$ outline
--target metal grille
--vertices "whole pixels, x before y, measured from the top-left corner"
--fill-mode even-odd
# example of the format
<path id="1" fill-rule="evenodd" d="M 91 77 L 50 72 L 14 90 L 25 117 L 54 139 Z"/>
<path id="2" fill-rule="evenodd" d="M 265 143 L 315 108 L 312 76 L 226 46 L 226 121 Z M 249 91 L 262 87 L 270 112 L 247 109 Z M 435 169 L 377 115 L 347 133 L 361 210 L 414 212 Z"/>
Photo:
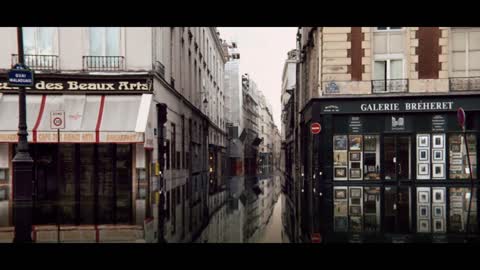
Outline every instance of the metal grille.
<path id="1" fill-rule="evenodd" d="M 96 71 L 117 71 L 124 70 L 124 57 L 122 56 L 83 56 L 83 69 L 85 70 Z"/>
<path id="2" fill-rule="evenodd" d="M 450 90 L 453 91 L 459 91 L 476 90 L 480 90 L 480 77 L 457 77 L 455 78 L 450 78 L 449 81 Z"/>
<path id="3" fill-rule="evenodd" d="M 26 65 L 30 68 L 36 70 L 54 70 L 52 71 L 58 70 L 58 56 L 56 55 L 24 55 L 25 66 Z M 19 61 L 18 54 L 13 54 L 12 57 L 12 66 L 20 62 Z"/>
<path id="4" fill-rule="evenodd" d="M 390 80 L 372 80 L 372 92 L 375 93 L 403 93 L 408 92 L 408 79 L 392 79 Z"/>

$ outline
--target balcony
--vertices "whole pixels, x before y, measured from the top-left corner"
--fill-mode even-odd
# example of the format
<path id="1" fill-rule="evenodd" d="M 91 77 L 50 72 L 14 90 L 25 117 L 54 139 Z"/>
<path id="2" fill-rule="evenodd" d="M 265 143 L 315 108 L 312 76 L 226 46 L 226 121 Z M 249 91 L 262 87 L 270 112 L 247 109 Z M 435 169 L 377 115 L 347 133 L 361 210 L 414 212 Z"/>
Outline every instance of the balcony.
<path id="1" fill-rule="evenodd" d="M 124 56 L 83 56 L 83 70 L 88 71 L 120 71 L 124 70 Z"/>
<path id="2" fill-rule="evenodd" d="M 25 66 L 26 65 L 33 70 L 50 71 L 56 71 L 59 69 L 59 65 L 58 56 L 56 55 L 24 55 Z M 16 65 L 15 64 L 19 63 L 18 54 L 13 54 L 12 57 L 12 66 Z"/>
<path id="3" fill-rule="evenodd" d="M 463 91 L 476 90 L 480 90 L 480 77 L 453 77 L 449 79 L 449 87 L 451 91 Z"/>
<path id="4" fill-rule="evenodd" d="M 372 80 L 372 93 L 376 94 L 379 93 L 404 93 L 408 92 L 408 79 L 392 79 L 388 80 Z"/>

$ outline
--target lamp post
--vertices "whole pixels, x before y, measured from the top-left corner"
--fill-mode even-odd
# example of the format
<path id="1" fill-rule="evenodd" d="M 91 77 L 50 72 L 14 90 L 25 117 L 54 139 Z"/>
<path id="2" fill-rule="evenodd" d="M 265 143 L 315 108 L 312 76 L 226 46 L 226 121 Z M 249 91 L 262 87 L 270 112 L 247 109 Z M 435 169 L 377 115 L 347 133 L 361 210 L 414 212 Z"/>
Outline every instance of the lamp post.
<path id="1" fill-rule="evenodd" d="M 33 162 L 28 150 L 26 115 L 26 100 L 25 87 L 21 86 L 19 88 L 19 109 L 18 142 L 14 159 L 12 160 L 13 170 L 14 208 L 14 221 L 15 231 L 14 242 L 19 243 L 32 242 L 31 234 L 32 228 L 32 192 L 33 186 L 32 181 L 33 172 L 32 174 Z M 24 62 L 23 35 L 22 27 L 17 27 L 18 53 L 18 60 L 20 65 L 25 67 Z"/>

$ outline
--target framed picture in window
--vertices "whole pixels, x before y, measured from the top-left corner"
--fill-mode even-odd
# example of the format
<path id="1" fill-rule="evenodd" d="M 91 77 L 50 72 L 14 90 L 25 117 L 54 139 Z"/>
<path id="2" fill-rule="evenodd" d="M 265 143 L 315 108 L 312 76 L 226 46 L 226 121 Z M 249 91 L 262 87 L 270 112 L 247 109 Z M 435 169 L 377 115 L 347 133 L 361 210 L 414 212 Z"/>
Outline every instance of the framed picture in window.
<path id="1" fill-rule="evenodd" d="M 417 145 L 420 147 L 429 147 L 429 135 L 427 134 L 423 134 L 421 135 L 417 135 Z"/>
<path id="2" fill-rule="evenodd" d="M 450 146 L 452 152 L 457 153 L 461 152 L 461 145 L 458 143 L 451 143 Z"/>
<path id="3" fill-rule="evenodd" d="M 353 178 L 361 178 L 361 169 L 359 168 L 351 168 L 350 171 L 350 177 Z"/>
<path id="4" fill-rule="evenodd" d="M 418 197 L 417 199 L 419 203 L 429 203 L 429 192 L 427 191 L 418 191 Z"/>
<path id="5" fill-rule="evenodd" d="M 350 197 L 353 198 L 360 198 L 361 196 L 362 189 L 360 188 L 350 188 Z"/>
<path id="6" fill-rule="evenodd" d="M 346 177 L 346 167 L 342 167 L 338 168 L 335 168 L 335 177 L 342 178 Z"/>
<path id="7" fill-rule="evenodd" d="M 335 151 L 334 154 L 334 166 L 347 166 L 347 152 L 345 151 Z"/>
<path id="8" fill-rule="evenodd" d="M 360 162 L 352 162 L 351 164 L 351 168 L 355 168 L 356 169 L 360 168 Z"/>
<path id="9" fill-rule="evenodd" d="M 334 215 L 337 216 L 346 216 L 348 215 L 347 210 L 347 202 L 345 201 L 341 202 L 336 202 L 334 205 Z"/>
<path id="10" fill-rule="evenodd" d="M 433 148 L 444 148 L 444 135 L 436 134 L 438 135 L 433 135 Z"/>
<path id="11" fill-rule="evenodd" d="M 428 149 L 418 149 L 418 160 L 421 161 L 429 162 L 429 157 L 428 153 L 429 153 Z"/>
<path id="12" fill-rule="evenodd" d="M 350 206 L 350 213 L 348 214 L 353 215 L 361 215 L 361 207 L 356 205 L 352 206 Z"/>
<path id="13" fill-rule="evenodd" d="M 433 166 L 432 170 L 433 172 L 433 177 L 436 178 L 444 178 L 445 176 L 444 168 L 444 164 L 432 164 Z"/>
<path id="14" fill-rule="evenodd" d="M 422 205 L 420 206 L 419 207 L 419 211 L 418 213 L 419 217 L 424 218 L 429 218 L 429 209 L 428 205 Z"/>
<path id="15" fill-rule="evenodd" d="M 361 151 L 362 149 L 362 135 L 350 135 L 349 138 L 349 142 L 350 150 L 354 151 L 357 150 Z"/>
<path id="16" fill-rule="evenodd" d="M 430 222 L 430 220 L 428 219 L 419 219 L 419 226 L 418 231 L 421 232 L 429 232 Z"/>
<path id="17" fill-rule="evenodd" d="M 425 163 L 419 163 L 418 166 L 418 174 L 421 175 L 429 175 L 429 170 L 430 166 L 429 165 L 431 164 Z"/>
<path id="18" fill-rule="evenodd" d="M 444 160 L 444 154 L 443 156 L 444 151 L 442 150 L 433 150 L 433 159 L 434 161 L 438 161 L 443 162 Z"/>
<path id="19" fill-rule="evenodd" d="M 361 159 L 361 152 L 350 152 L 350 161 L 360 161 Z"/>
<path id="20" fill-rule="evenodd" d="M 335 199 L 346 199 L 346 189 L 336 189 L 335 192 Z"/>
<path id="21" fill-rule="evenodd" d="M 334 150 L 347 150 L 347 135 L 336 135 L 338 136 L 334 136 Z"/>
<path id="22" fill-rule="evenodd" d="M 433 202 L 436 203 L 443 203 L 445 202 L 444 195 L 445 194 L 444 190 L 440 189 L 433 189 Z"/>
<path id="23" fill-rule="evenodd" d="M 364 137 L 364 151 L 376 151 L 377 139 L 377 137 L 375 136 L 368 136 L 368 135 Z"/>
<path id="24" fill-rule="evenodd" d="M 444 213 L 443 206 L 433 206 L 433 216 L 435 217 L 439 217 L 439 218 L 443 217 Z"/>
<path id="25" fill-rule="evenodd" d="M 433 222 L 433 228 L 434 232 L 443 232 L 445 231 L 444 224 L 444 220 L 442 219 L 434 219 Z"/>

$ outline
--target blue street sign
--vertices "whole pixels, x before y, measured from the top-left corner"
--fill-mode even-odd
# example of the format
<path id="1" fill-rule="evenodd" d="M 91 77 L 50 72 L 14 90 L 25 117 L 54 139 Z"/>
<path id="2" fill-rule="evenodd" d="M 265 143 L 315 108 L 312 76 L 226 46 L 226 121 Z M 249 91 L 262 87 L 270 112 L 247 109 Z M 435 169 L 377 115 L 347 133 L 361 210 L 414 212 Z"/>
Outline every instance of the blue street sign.
<path id="1" fill-rule="evenodd" d="M 8 74 L 8 78 L 9 86 L 15 86 L 32 87 L 34 84 L 34 75 L 32 70 L 26 69 L 11 69 Z"/>

